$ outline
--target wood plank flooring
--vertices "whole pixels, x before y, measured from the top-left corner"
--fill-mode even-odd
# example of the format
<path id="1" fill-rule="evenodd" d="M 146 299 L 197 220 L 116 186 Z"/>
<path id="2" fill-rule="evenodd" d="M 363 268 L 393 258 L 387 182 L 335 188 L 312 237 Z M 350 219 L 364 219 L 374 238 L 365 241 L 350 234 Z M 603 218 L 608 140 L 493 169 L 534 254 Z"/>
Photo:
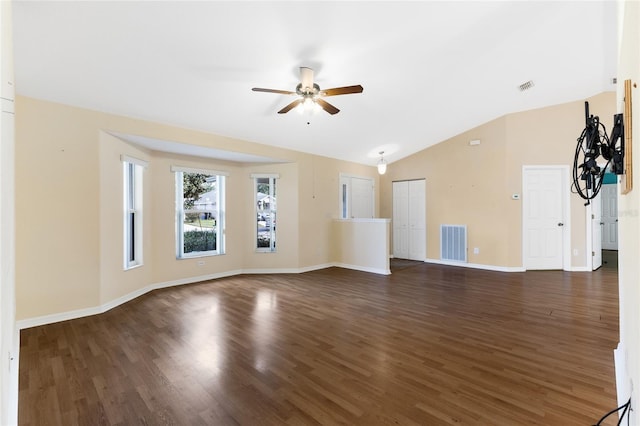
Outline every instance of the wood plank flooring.
<path id="1" fill-rule="evenodd" d="M 21 334 L 19 397 L 19 425 L 489 425 L 591 425 L 616 405 L 613 354 L 618 341 L 618 309 L 617 270 L 603 269 L 590 274 L 555 271 L 503 273 L 407 262 L 399 263 L 390 277 L 334 268 L 297 275 L 249 275 L 154 291 L 104 314 L 23 330 Z"/>

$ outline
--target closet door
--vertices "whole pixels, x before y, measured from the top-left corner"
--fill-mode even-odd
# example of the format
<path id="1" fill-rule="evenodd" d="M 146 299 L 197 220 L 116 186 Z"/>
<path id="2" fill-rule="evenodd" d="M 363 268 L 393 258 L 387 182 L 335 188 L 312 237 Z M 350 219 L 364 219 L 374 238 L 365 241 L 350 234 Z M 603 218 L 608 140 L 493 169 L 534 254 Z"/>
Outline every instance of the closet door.
<path id="1" fill-rule="evenodd" d="M 408 195 L 409 245 L 409 251 L 408 255 L 409 259 L 424 261 L 426 257 L 426 232 L 425 179 L 408 181 Z"/>
<path id="2" fill-rule="evenodd" d="M 425 192 L 426 190 L 425 179 L 417 180 L 393 182 L 393 253 L 394 257 L 399 258 L 424 261 L 426 258 L 426 211 Z"/>
<path id="3" fill-rule="evenodd" d="M 393 254 L 395 258 L 409 259 L 409 186 L 407 181 L 400 182 L 393 182 L 393 216 L 392 220 L 393 224 Z"/>

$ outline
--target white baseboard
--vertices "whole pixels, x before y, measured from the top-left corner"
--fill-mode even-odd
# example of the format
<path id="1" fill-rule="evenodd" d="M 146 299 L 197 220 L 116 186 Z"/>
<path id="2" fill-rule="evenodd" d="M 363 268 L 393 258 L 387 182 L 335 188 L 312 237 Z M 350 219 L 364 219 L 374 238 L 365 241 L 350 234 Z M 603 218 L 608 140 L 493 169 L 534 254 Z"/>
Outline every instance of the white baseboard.
<path id="1" fill-rule="evenodd" d="M 264 269 L 257 269 L 235 270 L 162 282 L 151 284 L 98 306 L 53 314 L 30 318 L 16 321 L 16 329 L 20 330 L 63 321 L 70 320 L 103 313 L 143 295 L 153 290 L 211 280 L 244 274 L 256 274 L 303 273 L 335 266 L 350 269 L 386 275 L 390 274 L 390 270 L 381 270 L 374 268 L 361 267 L 354 265 L 331 263 L 315 265 L 298 268 Z"/>
<path id="2" fill-rule="evenodd" d="M 334 263 L 327 263 L 325 264 L 315 265 L 299 268 L 270 268 L 248 269 L 243 269 L 241 273 L 244 274 L 295 274 L 313 271 L 315 270 L 326 269 L 326 268 L 336 266 Z"/>
<path id="3" fill-rule="evenodd" d="M 12 340 L 13 347 L 11 351 L 9 378 L 9 387 L 7 407 L 8 411 L 6 418 L 8 422 L 7 426 L 13 426 L 18 424 L 18 411 L 19 389 L 19 370 L 20 348 L 20 338 L 19 329 L 16 327 L 14 331 L 14 336 Z"/>
<path id="4" fill-rule="evenodd" d="M 585 266 L 579 266 L 575 267 L 571 267 L 568 269 L 566 269 L 566 271 L 573 272 L 592 272 L 592 271 L 589 267 Z"/>
<path id="5" fill-rule="evenodd" d="M 336 263 L 334 266 L 342 268 L 360 271 L 384 275 L 390 275 L 391 273 L 390 269 L 383 269 L 367 267 L 362 266 L 358 265 L 345 264 L 341 263 Z"/>
<path id="6" fill-rule="evenodd" d="M 450 261 L 445 261 L 438 259 L 431 259 L 427 258 L 424 262 L 443 265 L 469 268 L 486 270 L 500 272 L 525 272 L 525 269 L 522 267 L 510 267 L 491 265 L 480 264 L 460 262 Z"/>
<path id="7" fill-rule="evenodd" d="M 626 357 L 627 359 L 625 345 L 620 341 L 614 352 L 614 361 L 616 382 L 616 386 L 618 406 L 621 406 L 627 402 L 631 394 L 631 382 L 628 375 Z"/>
<path id="8" fill-rule="evenodd" d="M 232 276 L 242 274 L 241 270 L 240 270 L 205 275 L 151 284 L 110 301 L 98 306 L 31 318 L 17 321 L 16 325 L 19 330 L 79 318 L 103 313 L 156 289 L 177 286 Z"/>
<path id="9" fill-rule="evenodd" d="M 93 307 L 76 310 L 35 317 L 16 321 L 16 326 L 19 330 L 58 322 L 75 319 L 102 313 L 104 312 L 99 305 L 95 307 Z"/>

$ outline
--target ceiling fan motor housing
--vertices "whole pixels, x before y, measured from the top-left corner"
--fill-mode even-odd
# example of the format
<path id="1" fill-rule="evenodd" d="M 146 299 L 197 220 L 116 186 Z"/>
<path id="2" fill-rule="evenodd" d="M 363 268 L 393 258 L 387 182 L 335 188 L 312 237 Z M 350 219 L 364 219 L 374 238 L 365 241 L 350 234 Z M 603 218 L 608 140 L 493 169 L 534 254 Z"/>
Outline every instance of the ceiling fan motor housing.
<path id="1" fill-rule="evenodd" d="M 312 87 L 303 87 L 301 82 L 296 87 L 296 93 L 304 98 L 313 98 L 317 97 L 320 93 L 320 88 L 318 84 L 314 83 Z"/>

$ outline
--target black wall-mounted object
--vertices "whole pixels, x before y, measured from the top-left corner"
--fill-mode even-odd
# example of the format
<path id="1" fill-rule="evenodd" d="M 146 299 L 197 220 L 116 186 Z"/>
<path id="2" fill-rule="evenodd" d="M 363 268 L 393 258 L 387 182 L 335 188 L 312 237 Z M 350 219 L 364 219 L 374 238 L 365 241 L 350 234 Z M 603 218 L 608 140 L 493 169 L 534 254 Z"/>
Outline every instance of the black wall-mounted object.
<path id="1" fill-rule="evenodd" d="M 598 116 L 590 115 L 588 102 L 585 102 L 585 127 L 578 139 L 574 157 L 572 191 L 578 194 L 587 201 L 585 205 L 589 204 L 591 199 L 595 198 L 600 190 L 605 172 L 609 170 L 617 175 L 624 174 L 624 131 L 623 114 L 614 114 L 614 124 L 610 139 L 607 134 L 606 128 L 600 121 Z M 601 155 L 607 163 L 597 161 Z"/>

